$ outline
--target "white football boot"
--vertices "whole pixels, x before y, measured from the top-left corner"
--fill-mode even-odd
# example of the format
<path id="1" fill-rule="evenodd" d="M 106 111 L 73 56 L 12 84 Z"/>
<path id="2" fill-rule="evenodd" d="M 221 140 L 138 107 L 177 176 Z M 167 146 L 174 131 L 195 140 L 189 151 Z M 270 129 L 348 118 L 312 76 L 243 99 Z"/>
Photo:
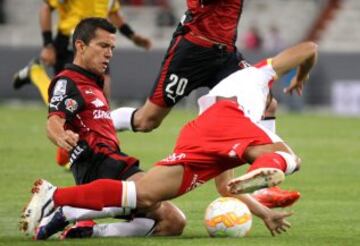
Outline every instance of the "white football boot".
<path id="1" fill-rule="evenodd" d="M 230 193 L 235 195 L 238 194 L 250 193 L 259 189 L 272 187 L 280 184 L 285 180 L 285 176 L 283 172 L 279 169 L 273 168 L 260 168 L 249 172 L 237 178 L 232 179 L 228 182 L 228 186 Z"/>
<path id="2" fill-rule="evenodd" d="M 33 194 L 29 202 L 24 209 L 19 223 L 19 227 L 20 231 L 21 231 L 27 235 L 31 235 L 35 233 L 35 229 L 38 225 L 43 217 L 47 216 L 55 209 L 53 199 L 53 195 L 57 187 L 54 186 L 47 181 L 42 179 L 34 181 L 34 185 L 31 191 Z"/>

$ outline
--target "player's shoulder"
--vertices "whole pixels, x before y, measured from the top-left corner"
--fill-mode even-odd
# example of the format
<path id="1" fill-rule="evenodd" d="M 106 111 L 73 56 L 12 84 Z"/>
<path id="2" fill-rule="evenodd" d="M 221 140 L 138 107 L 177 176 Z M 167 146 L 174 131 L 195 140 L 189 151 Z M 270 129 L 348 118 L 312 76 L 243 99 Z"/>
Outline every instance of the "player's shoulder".
<path id="1" fill-rule="evenodd" d="M 66 77 L 55 77 L 53 81 L 53 93 L 56 95 L 65 94 L 68 86 L 72 83 L 72 80 L 70 78 Z"/>
<path id="2" fill-rule="evenodd" d="M 73 91 L 77 91 L 75 82 L 69 77 L 67 76 L 63 76 L 59 75 L 61 76 L 56 76 L 52 81 L 49 87 L 49 92 L 54 96 L 63 96 Z"/>

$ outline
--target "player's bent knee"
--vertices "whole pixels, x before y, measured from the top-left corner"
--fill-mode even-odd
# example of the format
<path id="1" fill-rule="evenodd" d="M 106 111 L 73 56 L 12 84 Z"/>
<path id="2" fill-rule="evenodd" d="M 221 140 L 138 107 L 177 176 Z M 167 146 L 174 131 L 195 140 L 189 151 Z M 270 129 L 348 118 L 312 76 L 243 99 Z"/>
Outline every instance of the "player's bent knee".
<path id="1" fill-rule="evenodd" d="M 286 163 L 286 169 L 285 174 L 289 175 L 299 170 L 301 162 L 301 159 L 295 155 L 282 151 L 278 151 L 274 153 L 281 155 L 279 156 L 282 156 Z"/>
<path id="2" fill-rule="evenodd" d="M 186 221 L 185 217 L 174 216 L 174 219 L 173 217 L 171 222 L 169 220 L 164 229 L 164 235 L 171 236 L 178 236 L 182 234 L 186 225 Z"/>
<path id="3" fill-rule="evenodd" d="M 182 234 L 186 225 L 186 217 L 182 211 L 175 207 L 167 207 L 164 212 L 165 212 L 163 219 L 161 223 L 161 230 L 162 230 L 160 234 L 164 236 L 177 236 Z"/>
<path id="4" fill-rule="evenodd" d="M 182 234 L 186 225 L 186 220 L 183 218 L 179 218 L 179 219 L 174 222 L 176 223 L 171 223 L 171 225 L 169 229 L 169 235 L 174 236 L 178 236 Z"/>

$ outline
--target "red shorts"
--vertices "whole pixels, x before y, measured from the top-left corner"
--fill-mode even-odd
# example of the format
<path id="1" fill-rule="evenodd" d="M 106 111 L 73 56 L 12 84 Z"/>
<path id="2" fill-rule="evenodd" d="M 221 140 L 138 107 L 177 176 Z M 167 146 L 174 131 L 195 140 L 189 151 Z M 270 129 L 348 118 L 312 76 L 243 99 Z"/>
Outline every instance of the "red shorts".
<path id="1" fill-rule="evenodd" d="M 248 146 L 271 144 L 273 141 L 269 133 L 262 129 L 248 118 L 244 114 L 238 107 L 237 103 L 233 101 L 225 100 L 216 103 L 194 120 L 186 124 L 182 129 L 178 138 L 173 154 L 154 165 L 184 165 L 184 171 L 183 182 L 179 191 L 179 195 L 184 193 L 217 176 L 223 172 L 246 163 L 243 157 L 244 153 Z"/>

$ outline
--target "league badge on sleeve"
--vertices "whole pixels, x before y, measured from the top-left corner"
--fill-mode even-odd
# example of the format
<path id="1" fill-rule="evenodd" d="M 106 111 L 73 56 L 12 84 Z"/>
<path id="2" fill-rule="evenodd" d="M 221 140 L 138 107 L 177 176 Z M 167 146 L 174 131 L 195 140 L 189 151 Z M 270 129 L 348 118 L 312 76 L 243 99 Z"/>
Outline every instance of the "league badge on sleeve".
<path id="1" fill-rule="evenodd" d="M 66 79 L 59 79 L 56 83 L 54 90 L 53 96 L 54 94 L 54 96 L 58 96 L 65 95 L 66 91 L 67 81 Z"/>
<path id="2" fill-rule="evenodd" d="M 67 99 L 66 99 L 64 103 L 65 105 L 66 110 L 67 110 L 73 113 L 78 107 L 78 104 L 76 100 L 69 98 Z"/>

